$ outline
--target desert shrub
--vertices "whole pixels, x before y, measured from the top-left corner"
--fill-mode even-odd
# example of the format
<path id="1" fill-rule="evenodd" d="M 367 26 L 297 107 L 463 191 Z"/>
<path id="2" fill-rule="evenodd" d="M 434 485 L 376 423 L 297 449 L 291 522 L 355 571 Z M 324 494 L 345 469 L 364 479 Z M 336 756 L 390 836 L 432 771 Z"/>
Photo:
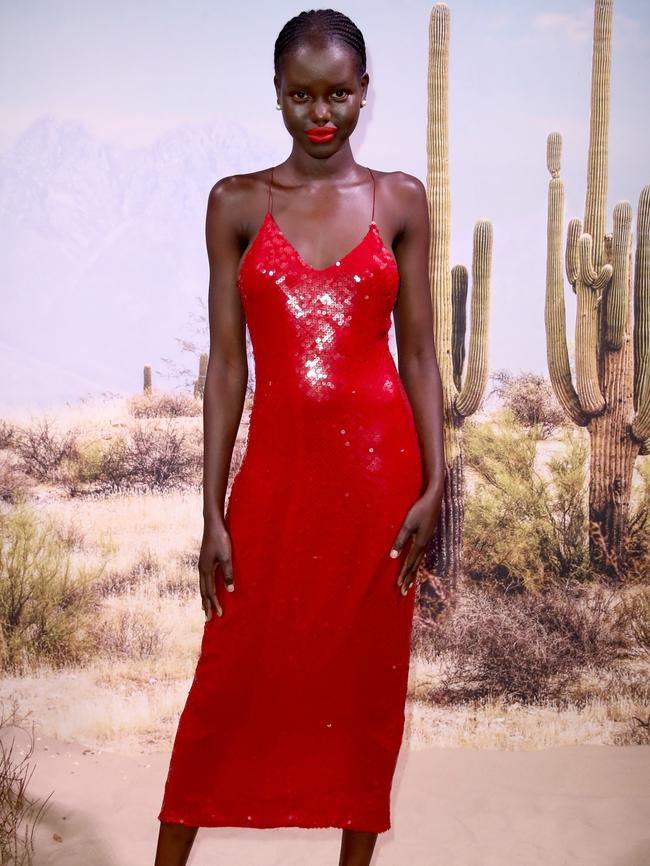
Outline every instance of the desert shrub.
<path id="1" fill-rule="evenodd" d="M 74 457 L 76 446 L 76 434 L 70 431 L 64 434 L 57 432 L 49 420 L 45 417 L 30 426 L 19 428 L 16 433 L 13 448 L 20 458 L 21 462 L 21 467 L 26 474 L 40 481 L 53 481 L 58 480 L 58 473 L 64 459 Z"/>
<path id="2" fill-rule="evenodd" d="M 159 563 L 155 556 L 148 549 L 140 554 L 134 563 L 127 570 L 109 570 L 94 585 L 95 592 L 101 597 L 117 596 L 132 593 L 144 584 L 149 584 L 159 571 Z"/>
<path id="3" fill-rule="evenodd" d="M 160 628 L 151 612 L 135 609 L 119 609 L 98 619 L 94 627 L 94 639 L 97 653 L 112 658 L 142 659 L 156 656 L 162 648 L 166 631 Z"/>
<path id="4" fill-rule="evenodd" d="M 97 486 L 101 487 L 104 492 L 116 492 L 129 487 L 131 476 L 130 451 L 127 436 L 120 434 L 105 443 L 102 457 L 100 478 L 96 480 Z"/>
<path id="5" fill-rule="evenodd" d="M 188 569 L 196 573 L 198 568 L 199 554 L 200 552 L 198 544 L 194 549 L 185 551 L 178 554 L 177 559 L 178 562 L 181 567 Z"/>
<path id="6" fill-rule="evenodd" d="M 179 553 L 176 558 L 177 566 L 168 576 L 158 581 L 157 590 L 159 598 L 170 597 L 186 600 L 195 596 L 199 599 L 198 571 L 199 545 L 194 549 Z"/>
<path id="7" fill-rule="evenodd" d="M 17 435 L 17 427 L 15 424 L 4 419 L 0 419 L 0 449 L 7 449 L 13 447 L 15 443 Z"/>
<path id="8" fill-rule="evenodd" d="M 547 439 L 559 428 L 566 424 L 566 417 L 553 391 L 552 385 L 546 377 L 532 373 L 513 374 L 508 371 L 503 370 L 496 373 L 491 377 L 496 383 L 493 390 L 499 395 L 504 406 L 509 409 L 516 421 L 538 439 Z"/>
<path id="9" fill-rule="evenodd" d="M 195 417 L 201 415 L 203 410 L 203 405 L 201 400 L 186 392 L 174 393 L 154 393 L 149 394 L 145 393 L 132 396 L 128 402 L 128 409 L 131 415 L 137 418 L 177 417 Z"/>
<path id="10" fill-rule="evenodd" d="M 78 440 L 74 455 L 65 461 L 66 479 L 67 484 L 81 485 L 96 481 L 103 477 L 105 458 L 111 443 L 95 439 Z"/>
<path id="11" fill-rule="evenodd" d="M 132 431 L 129 447 L 128 463 L 130 468 L 129 477 L 133 484 L 140 485 L 152 491 L 201 483 L 202 457 L 201 450 L 197 442 L 192 440 L 186 431 L 170 422 L 163 428 L 141 424 Z"/>
<path id="12" fill-rule="evenodd" d="M 626 634 L 629 644 L 629 657 L 650 661 L 650 586 L 641 586 L 624 592 L 621 596 L 618 609 L 618 623 L 621 630 Z"/>
<path id="13" fill-rule="evenodd" d="M 442 667 L 442 687 L 447 695 L 462 700 L 500 697 L 507 700 L 528 703 L 561 698 L 580 670 L 593 667 L 602 670 L 613 665 L 620 658 L 624 644 L 618 630 L 613 597 L 597 587 L 574 584 L 569 588 L 554 587 L 539 593 L 509 593 L 481 588 L 469 589 L 459 595 L 456 603 L 430 632 L 429 652 L 439 653 Z"/>
<path id="14" fill-rule="evenodd" d="M 505 411 L 496 423 L 465 426 L 465 460 L 479 477 L 474 492 L 466 497 L 464 531 L 466 575 L 476 581 L 500 582 L 505 587 L 532 590 L 550 582 L 589 577 L 587 534 L 587 446 L 581 438 L 564 436 L 564 454 L 548 461 L 548 479 L 541 477 L 535 468 L 536 442 L 518 427 L 509 413 Z"/>
<path id="15" fill-rule="evenodd" d="M 90 649 L 87 626 L 96 608 L 93 600 L 92 583 L 97 574 L 85 568 L 73 572 L 70 550 L 58 536 L 54 522 L 50 519 L 40 523 L 27 506 L 21 505 L 6 514 L 0 515 L 0 665 L 4 671 L 23 673 L 36 663 L 47 663 L 57 667 L 82 660 Z"/>
<path id="16" fill-rule="evenodd" d="M 198 575 L 196 577 L 180 574 L 174 574 L 156 584 L 159 598 L 169 597 L 186 600 L 194 596 L 200 600 L 199 590 Z"/>
<path id="17" fill-rule="evenodd" d="M 35 852 L 34 841 L 34 833 L 45 812 L 50 795 L 42 801 L 38 809 L 36 807 L 40 801 L 30 796 L 28 792 L 28 784 L 34 769 L 30 764 L 34 749 L 34 723 L 32 722 L 28 749 L 21 748 L 19 757 L 15 755 L 15 730 L 25 731 L 25 716 L 20 716 L 15 699 L 12 708 L 8 712 L 3 705 L 0 714 L 0 740 L 2 744 L 0 751 L 0 863 L 9 866 L 31 866 Z M 14 735 L 11 744 L 6 748 L 10 735 Z"/>
<path id="18" fill-rule="evenodd" d="M 18 466 L 12 456 L 6 454 L 0 456 L 0 500 L 10 504 L 18 504 L 25 501 L 33 484 Z"/>
<path id="19" fill-rule="evenodd" d="M 71 495 L 79 495 L 83 492 L 97 494 L 119 493 L 134 490 L 161 491 L 201 483 L 202 449 L 195 430 L 188 431 L 170 421 L 164 426 L 140 423 L 131 430 L 110 439 L 80 442 L 73 457 L 66 460 L 61 471 L 61 480 L 65 482 Z"/>

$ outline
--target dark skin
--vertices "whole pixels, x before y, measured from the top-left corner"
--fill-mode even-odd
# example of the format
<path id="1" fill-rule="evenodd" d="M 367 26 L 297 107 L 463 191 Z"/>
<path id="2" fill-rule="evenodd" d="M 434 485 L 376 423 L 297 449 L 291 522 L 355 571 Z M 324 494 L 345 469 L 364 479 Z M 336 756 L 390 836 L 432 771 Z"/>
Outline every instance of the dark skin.
<path id="1" fill-rule="evenodd" d="M 354 160 L 349 139 L 356 126 L 369 83 L 369 74 L 358 75 L 357 56 L 345 43 L 318 41 L 304 44 L 281 59 L 281 72 L 273 81 L 285 125 L 294 142 L 290 156 L 273 171 L 273 213 L 283 233 L 303 260 L 315 268 L 325 268 L 345 254 L 367 233 L 373 185 L 367 169 Z M 210 269 L 209 297 L 210 353 L 204 393 L 204 531 L 199 561 L 200 592 L 206 620 L 225 614 L 215 589 L 218 569 L 227 591 L 234 591 L 230 540 L 223 518 L 231 457 L 242 414 L 248 377 L 244 315 L 236 282 L 242 256 L 256 237 L 266 212 L 269 169 L 220 179 L 210 191 L 206 221 L 206 238 Z M 401 278 L 394 316 L 399 372 L 412 408 L 421 450 L 423 481 L 420 495 L 407 511 L 389 554 L 396 557 L 411 540 L 396 582 L 404 596 L 414 584 L 426 548 L 435 533 L 443 497 L 444 469 L 442 388 L 434 345 L 428 264 L 430 235 L 429 215 L 425 188 L 416 177 L 399 172 L 376 172 L 376 225 L 387 249 L 394 254 Z M 161 822 L 155 866 L 185 866 L 198 828 Z M 375 847 L 377 832 L 343 829 L 339 866 L 369 866 Z M 313 126 L 336 126 L 336 135 L 330 143 L 314 144 L 304 132 Z"/>

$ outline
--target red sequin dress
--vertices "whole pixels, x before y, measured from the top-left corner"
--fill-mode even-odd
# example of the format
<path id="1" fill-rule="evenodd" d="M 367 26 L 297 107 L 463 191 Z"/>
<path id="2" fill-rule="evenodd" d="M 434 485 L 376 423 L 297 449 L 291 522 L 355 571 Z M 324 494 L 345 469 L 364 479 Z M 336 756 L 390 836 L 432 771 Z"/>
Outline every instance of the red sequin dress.
<path id="1" fill-rule="evenodd" d="M 239 265 L 238 285 L 255 358 L 256 384 L 245 456 L 233 481 L 224 519 L 231 536 L 235 592 L 227 593 L 219 569 L 215 588 L 225 615 L 206 621 L 195 675 L 177 728 L 159 820 L 196 826 L 340 828 L 379 832 L 390 829 L 390 790 L 403 733 L 415 588 L 403 596 L 395 583 L 409 544 L 396 560 L 388 555 L 407 511 L 421 491 L 422 465 L 412 410 L 388 346 L 388 333 L 399 284 L 399 271 L 374 222 L 375 183 L 373 174 L 372 220 L 363 239 L 341 258 L 322 270 L 308 265 L 285 237 L 271 213 L 271 175 L 268 213 Z"/>

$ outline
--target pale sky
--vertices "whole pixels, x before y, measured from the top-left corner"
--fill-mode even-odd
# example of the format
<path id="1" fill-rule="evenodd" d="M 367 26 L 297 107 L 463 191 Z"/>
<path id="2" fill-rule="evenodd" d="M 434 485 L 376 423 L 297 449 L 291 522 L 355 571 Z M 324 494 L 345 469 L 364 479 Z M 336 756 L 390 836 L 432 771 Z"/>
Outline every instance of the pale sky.
<path id="1" fill-rule="evenodd" d="M 1 225 L 6 226 L 27 206 L 30 221 L 38 211 L 38 200 L 16 203 L 26 180 L 17 168 L 15 142 L 41 117 L 78 121 L 97 140 L 124 149 L 154 147 L 159 137 L 189 125 L 211 123 L 245 130 L 256 144 L 255 164 L 231 151 L 227 170 L 251 171 L 285 159 L 292 145 L 275 105 L 273 82 L 273 43 L 284 22 L 306 7 L 286 2 L 261 3 L 167 2 L 42 2 L 4 3 L 0 6 L 0 95 Z M 452 264 L 471 266 L 471 240 L 475 222 L 483 217 L 492 221 L 494 237 L 490 324 L 490 368 L 547 372 L 543 320 L 546 244 L 546 136 L 556 130 L 563 136 L 562 174 L 566 187 L 565 229 L 571 216 L 583 217 L 588 136 L 593 2 L 522 0 L 517 2 L 461 0 L 451 3 L 450 110 L 450 165 L 452 204 Z M 430 2 L 351 1 L 335 7 L 352 17 L 366 39 L 370 80 L 368 102 L 351 142 L 357 161 L 382 170 L 404 170 L 426 182 L 427 39 Z M 635 226 L 639 193 L 650 180 L 647 86 L 650 70 L 650 4 L 645 0 L 615 0 L 614 9 L 607 230 L 611 230 L 613 205 L 621 199 L 631 202 Z M 39 340 L 39 327 L 51 334 L 55 316 L 37 318 L 29 336 L 6 320 L 0 325 L 0 348 L 14 358 L 32 356 L 36 368 L 47 361 L 47 343 Z M 92 380 L 103 387 L 140 389 L 140 367 L 126 352 L 125 369 L 104 370 Z M 202 234 L 204 201 L 196 213 L 196 266 L 199 278 L 189 295 L 207 294 L 207 265 Z M 170 307 L 179 324 L 192 312 L 186 294 L 180 293 Z M 147 347 L 150 362 L 174 353 L 168 338 Z M 12 263 L 6 292 L 23 293 L 20 267 Z M 53 381 L 51 399 L 74 394 L 74 385 L 59 393 Z M 573 295 L 567 290 L 570 335 L 573 327 Z M 66 358 L 60 366 L 73 375 L 76 361 Z M 103 327 L 96 321 L 79 321 L 79 329 Z"/>

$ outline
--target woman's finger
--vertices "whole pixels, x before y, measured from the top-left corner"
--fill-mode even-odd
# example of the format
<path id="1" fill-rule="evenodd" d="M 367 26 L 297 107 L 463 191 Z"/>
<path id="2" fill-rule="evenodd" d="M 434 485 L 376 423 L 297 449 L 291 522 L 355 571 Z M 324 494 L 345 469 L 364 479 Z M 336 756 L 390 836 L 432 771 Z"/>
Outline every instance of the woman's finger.
<path id="1" fill-rule="evenodd" d="M 415 578 L 420 561 L 424 552 L 420 544 L 414 539 L 398 577 L 397 582 L 401 589 L 402 594 L 405 595 L 410 587 Z"/>
<path id="2" fill-rule="evenodd" d="M 226 588 L 228 592 L 233 592 L 235 588 L 234 582 L 234 578 L 231 557 L 222 562 L 223 577 Z"/>
<path id="3" fill-rule="evenodd" d="M 212 572 L 206 575 L 201 573 L 200 585 L 202 600 L 202 606 L 204 610 L 207 622 L 212 618 L 212 608 L 214 608 L 219 616 L 223 616 L 223 611 L 216 595 L 214 576 L 214 569 L 220 564 L 217 562 L 213 567 Z"/>
<path id="4" fill-rule="evenodd" d="M 394 542 L 390 551 L 390 557 L 394 559 L 398 557 L 402 551 L 405 544 L 408 539 L 415 531 L 415 527 L 411 526 L 407 519 L 403 524 Z"/>

